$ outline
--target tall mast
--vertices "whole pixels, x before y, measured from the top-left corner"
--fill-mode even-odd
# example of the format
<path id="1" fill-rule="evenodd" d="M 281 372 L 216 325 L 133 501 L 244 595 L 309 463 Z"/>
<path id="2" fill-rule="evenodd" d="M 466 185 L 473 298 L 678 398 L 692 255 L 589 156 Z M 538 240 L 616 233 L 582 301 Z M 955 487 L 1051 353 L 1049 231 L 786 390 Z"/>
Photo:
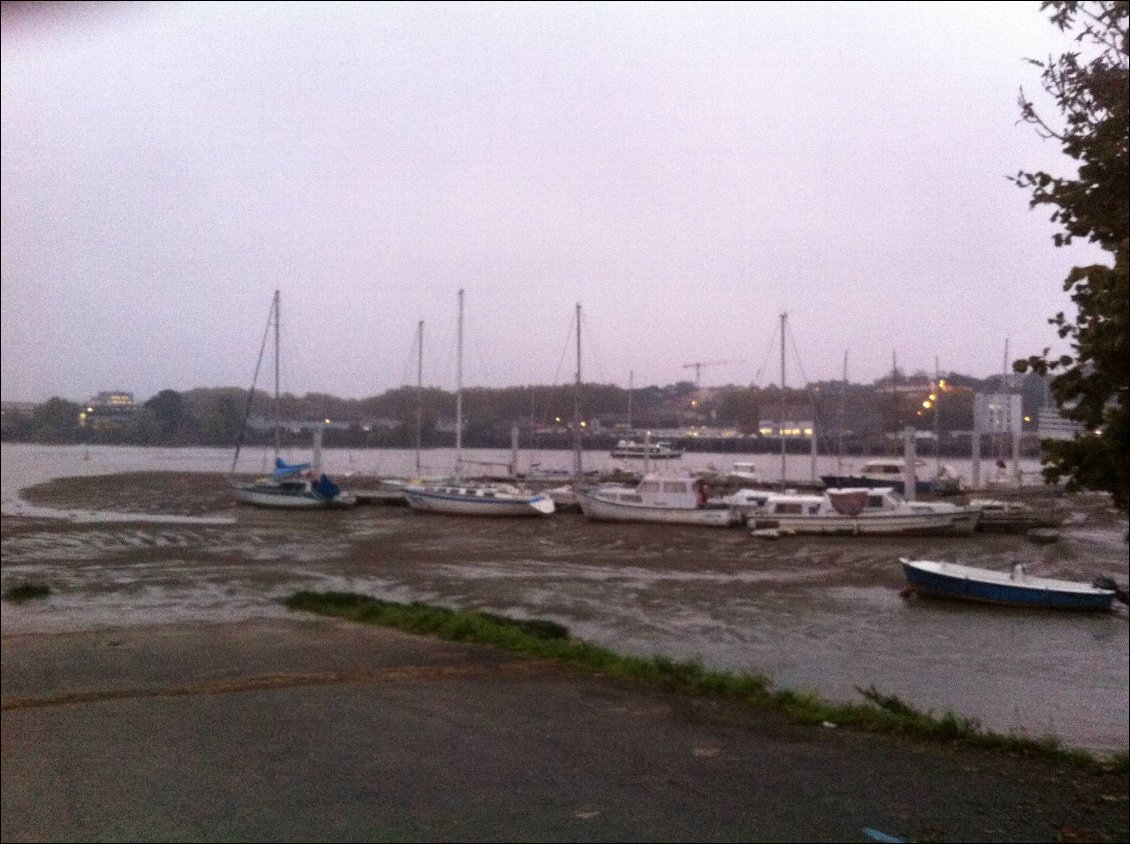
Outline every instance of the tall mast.
<path id="1" fill-rule="evenodd" d="M 274 404 L 275 408 L 274 441 L 274 449 L 276 460 L 279 456 L 281 439 L 280 425 L 281 421 L 280 374 L 280 340 L 279 336 L 280 316 L 280 294 L 277 289 L 274 294 L 274 342 L 275 346 L 274 353 Z"/>
<path id="2" fill-rule="evenodd" d="M 627 420 L 629 432 L 632 428 L 632 402 L 634 387 L 634 371 L 630 369 L 629 378 L 628 399 Z"/>
<path id="3" fill-rule="evenodd" d="M 781 347 L 781 397 L 779 426 L 778 428 L 781 440 L 781 485 L 784 489 L 786 476 L 786 444 L 784 427 L 786 408 L 785 390 L 786 380 L 786 335 L 787 313 L 782 313 L 780 317 L 781 321 L 781 337 L 780 341 Z"/>
<path id="4" fill-rule="evenodd" d="M 933 395 L 933 424 L 935 459 L 935 474 L 939 476 L 941 472 L 940 453 L 940 441 L 939 406 L 942 392 L 940 384 L 940 369 L 938 357 L 936 355 L 935 360 L 935 375 Z"/>
<path id="5" fill-rule="evenodd" d="M 843 452 L 844 448 L 843 433 L 846 399 L 846 395 L 848 383 L 848 350 L 844 351 L 843 370 L 838 437 L 837 458 L 837 474 L 842 475 Z"/>
<path id="6" fill-rule="evenodd" d="M 422 363 L 423 349 L 424 321 L 420 320 L 418 324 L 417 373 L 416 408 L 415 468 L 416 475 L 419 477 L 421 470 L 422 409 Z"/>
<path id="7" fill-rule="evenodd" d="M 580 482 L 583 473 L 580 422 L 580 396 L 582 379 L 581 370 L 581 306 L 579 302 L 576 306 L 576 347 L 577 351 L 576 374 L 573 416 L 574 446 L 574 478 L 576 483 Z"/>
<path id="8" fill-rule="evenodd" d="M 455 472 L 457 477 L 462 477 L 462 461 L 461 457 L 462 443 L 462 386 L 463 322 L 464 290 L 460 289 L 458 293 L 457 351 L 456 415 L 456 449 Z"/>

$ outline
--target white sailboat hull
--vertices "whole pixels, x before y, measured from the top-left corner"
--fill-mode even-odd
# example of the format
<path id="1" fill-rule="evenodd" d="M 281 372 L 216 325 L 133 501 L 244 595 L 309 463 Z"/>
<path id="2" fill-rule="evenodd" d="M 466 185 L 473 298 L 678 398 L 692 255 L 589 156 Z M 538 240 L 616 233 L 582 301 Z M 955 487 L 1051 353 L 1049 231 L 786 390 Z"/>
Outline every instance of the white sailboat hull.
<path id="1" fill-rule="evenodd" d="M 606 500 L 588 493 L 580 492 L 579 499 L 581 509 L 587 518 L 594 521 L 639 522 L 691 525 L 717 527 L 729 527 L 738 523 L 739 517 L 735 510 L 728 508 L 698 508 L 666 507 L 630 504 Z"/>
<path id="2" fill-rule="evenodd" d="M 356 503 L 352 496 L 340 495 L 332 499 L 328 499 L 311 490 L 300 491 L 285 489 L 271 485 L 250 484 L 234 487 L 237 500 L 242 503 L 263 507 L 287 509 L 323 509 L 346 508 Z"/>
<path id="3" fill-rule="evenodd" d="M 543 516 L 551 514 L 556 510 L 553 500 L 546 495 L 516 496 L 499 495 L 488 497 L 482 495 L 451 493 L 410 486 L 404 488 L 404 493 L 410 507 L 421 511 L 454 515 L 487 516 Z"/>
<path id="4" fill-rule="evenodd" d="M 778 514 L 750 517 L 751 527 L 755 530 L 773 529 L 799 534 L 851 535 L 927 535 L 961 533 L 971 533 L 972 529 L 958 523 L 962 519 L 952 514 L 938 513 L 899 514 L 895 513 L 866 513 L 856 516 L 848 516 L 837 514 L 805 515 L 792 515 Z"/>

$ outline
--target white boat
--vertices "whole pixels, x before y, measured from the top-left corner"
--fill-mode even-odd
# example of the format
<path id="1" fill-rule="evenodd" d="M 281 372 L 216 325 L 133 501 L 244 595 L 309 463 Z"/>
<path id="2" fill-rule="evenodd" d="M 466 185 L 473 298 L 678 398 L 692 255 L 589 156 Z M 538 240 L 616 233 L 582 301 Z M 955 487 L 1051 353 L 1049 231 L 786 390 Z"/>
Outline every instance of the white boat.
<path id="1" fill-rule="evenodd" d="M 274 470 L 270 475 L 249 481 L 235 477 L 246 421 L 255 391 L 254 379 L 249 393 L 243 428 L 236 446 L 228 483 L 239 502 L 264 507 L 288 509 L 338 509 L 352 506 L 357 503 L 354 496 L 346 494 L 320 469 L 321 457 L 321 428 L 314 430 L 314 464 L 288 464 L 279 457 L 280 404 L 278 355 L 279 350 L 280 294 L 276 289 L 268 318 L 268 330 L 273 326 L 275 366 L 274 405 L 275 441 Z M 266 345 L 266 334 L 255 371 L 257 377 Z"/>
<path id="2" fill-rule="evenodd" d="M 351 507 L 357 502 L 355 496 L 345 493 L 324 473 L 317 476 L 309 470 L 309 464 L 290 465 L 278 459 L 276 471 L 270 475 L 247 483 L 233 482 L 232 486 L 239 502 L 258 506 L 289 509 L 335 509 Z"/>
<path id="3" fill-rule="evenodd" d="M 769 496 L 761 510 L 747 520 L 753 531 L 777 530 L 783 533 L 858 535 L 966 534 L 972 532 L 976 524 L 976 513 L 966 508 L 944 503 L 907 502 L 892 488 L 852 488 L 828 489 L 822 494 L 775 493 Z"/>
<path id="4" fill-rule="evenodd" d="M 742 521 L 748 521 L 751 517 L 755 517 L 764 512 L 766 503 L 773 494 L 771 491 L 758 489 L 742 488 L 735 492 L 722 498 L 724 502 L 736 510 Z"/>
<path id="5" fill-rule="evenodd" d="M 728 476 L 743 483 L 762 483 L 763 479 L 756 468 L 756 464 L 752 462 L 734 462 Z"/>
<path id="6" fill-rule="evenodd" d="M 999 532 L 1022 533 L 1035 529 L 1057 527 L 1064 519 L 1045 509 L 1038 510 L 1026 503 L 1019 501 L 985 498 L 974 498 L 969 500 L 968 506 L 979 512 L 978 529 L 985 532 Z"/>
<path id="7" fill-rule="evenodd" d="M 549 495 L 527 491 L 510 484 L 492 483 L 480 483 L 454 480 L 446 484 L 408 484 L 403 489 L 410 507 L 420 511 L 458 515 L 499 516 L 542 516 L 554 513 L 556 508 L 554 501 Z"/>
<path id="8" fill-rule="evenodd" d="M 821 479 L 828 488 L 867 487 L 889 487 L 901 494 L 905 494 L 905 482 L 906 462 L 904 458 L 875 458 L 864 463 L 858 473 L 821 475 Z M 959 492 L 961 488 L 961 479 L 952 467 L 942 463 L 930 478 L 922 478 L 921 471 L 926 465 L 926 461 L 915 459 L 912 473 L 916 493 L 951 494 Z"/>
<path id="9" fill-rule="evenodd" d="M 683 453 L 680 449 L 675 448 L 668 441 L 658 441 L 654 443 L 640 443 L 633 440 L 620 440 L 610 453 L 613 458 L 628 459 L 674 459 L 681 458 Z"/>
<path id="10" fill-rule="evenodd" d="M 436 482 L 415 481 L 402 487 L 410 507 L 421 512 L 455 515 L 496 516 L 544 516 L 554 513 L 556 508 L 553 498 L 543 493 L 536 493 L 509 483 L 492 482 L 478 482 L 462 478 L 462 366 L 463 302 L 464 290 L 459 290 L 456 408 L 456 466 L 454 478 Z"/>
<path id="11" fill-rule="evenodd" d="M 649 473 L 635 486 L 615 484 L 602 485 L 590 490 L 579 490 L 578 495 L 581 508 L 588 520 L 596 521 L 645 522 L 724 527 L 740 524 L 740 516 L 735 508 L 722 500 L 711 500 L 705 481 L 691 477 L 671 477 Z"/>

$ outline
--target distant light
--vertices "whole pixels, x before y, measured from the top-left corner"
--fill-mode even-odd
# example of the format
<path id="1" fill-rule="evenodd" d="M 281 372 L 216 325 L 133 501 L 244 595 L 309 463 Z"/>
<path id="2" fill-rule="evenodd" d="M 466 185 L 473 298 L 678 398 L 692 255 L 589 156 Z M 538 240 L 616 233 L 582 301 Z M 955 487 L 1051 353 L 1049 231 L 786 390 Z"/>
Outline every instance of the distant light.
<path id="1" fill-rule="evenodd" d="M 327 418 L 324 421 L 327 425 L 331 424 L 331 419 Z"/>
<path id="2" fill-rule="evenodd" d="M 1031 417 L 1029 416 L 1025 416 L 1024 419 L 1025 422 L 1031 422 Z"/>
<path id="3" fill-rule="evenodd" d="M 581 428 L 582 427 L 586 427 L 587 426 L 587 422 L 582 420 L 580 423 Z"/>
<path id="4" fill-rule="evenodd" d="M 922 402 L 922 407 L 929 410 L 932 406 L 932 400 L 928 399 Z"/>

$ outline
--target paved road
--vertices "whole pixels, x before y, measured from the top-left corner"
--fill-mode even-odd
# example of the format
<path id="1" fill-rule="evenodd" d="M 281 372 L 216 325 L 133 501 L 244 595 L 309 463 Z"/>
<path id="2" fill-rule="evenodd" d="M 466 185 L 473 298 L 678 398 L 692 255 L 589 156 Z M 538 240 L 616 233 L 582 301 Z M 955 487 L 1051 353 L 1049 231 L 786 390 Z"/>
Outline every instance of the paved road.
<path id="1" fill-rule="evenodd" d="M 175 841 L 866 841 L 868 827 L 909 840 L 986 841 L 1127 840 L 1127 775 L 1089 773 L 1041 760 L 786 723 L 781 717 L 725 703 L 674 695 L 496 651 L 297 614 L 283 620 L 141 628 L 70 634 L 4 636 L 2 652 L 2 841 Z"/>

